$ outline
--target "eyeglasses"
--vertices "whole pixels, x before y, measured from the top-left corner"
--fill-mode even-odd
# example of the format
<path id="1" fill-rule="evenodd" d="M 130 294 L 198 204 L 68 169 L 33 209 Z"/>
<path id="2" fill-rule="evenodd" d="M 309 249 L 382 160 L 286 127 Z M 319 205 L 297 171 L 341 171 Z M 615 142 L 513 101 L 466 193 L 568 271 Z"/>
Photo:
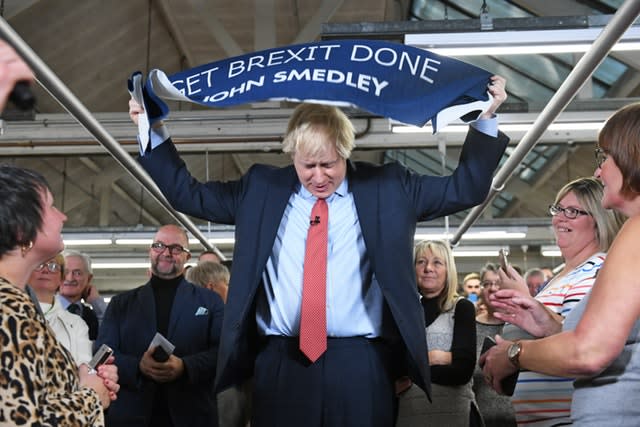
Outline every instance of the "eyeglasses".
<path id="1" fill-rule="evenodd" d="M 480 283 L 483 288 L 486 288 L 495 287 L 499 289 L 501 284 L 499 280 L 494 281 L 486 280 Z"/>
<path id="2" fill-rule="evenodd" d="M 176 244 L 171 245 L 167 245 L 161 242 L 155 242 L 151 244 L 151 248 L 157 253 L 161 253 L 165 251 L 165 249 L 169 249 L 170 255 L 179 255 L 184 252 L 189 253 L 191 252 L 180 245 Z"/>
<path id="3" fill-rule="evenodd" d="M 603 163 L 606 161 L 609 155 L 608 153 L 604 151 L 601 147 L 597 147 L 594 151 L 596 164 L 598 168 L 601 168 Z"/>
<path id="4" fill-rule="evenodd" d="M 557 204 L 549 205 L 549 212 L 552 216 L 556 216 L 562 212 L 566 218 L 570 219 L 574 219 L 581 215 L 590 215 L 590 213 L 586 211 L 571 207 L 564 208 Z"/>
<path id="5" fill-rule="evenodd" d="M 62 266 L 57 263 L 52 261 L 47 263 L 42 263 L 35 268 L 35 271 L 41 271 L 46 267 L 47 270 L 52 273 L 56 273 L 56 272 L 60 271 L 61 267 Z"/>

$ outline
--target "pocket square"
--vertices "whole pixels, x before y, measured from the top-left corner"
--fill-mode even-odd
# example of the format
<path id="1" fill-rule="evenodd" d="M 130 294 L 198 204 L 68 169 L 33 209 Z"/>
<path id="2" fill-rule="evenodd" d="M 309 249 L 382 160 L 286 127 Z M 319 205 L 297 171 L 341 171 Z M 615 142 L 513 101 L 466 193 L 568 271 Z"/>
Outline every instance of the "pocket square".
<path id="1" fill-rule="evenodd" d="M 195 313 L 195 316 L 200 316 L 207 315 L 208 313 L 208 309 L 202 306 L 198 308 Z"/>

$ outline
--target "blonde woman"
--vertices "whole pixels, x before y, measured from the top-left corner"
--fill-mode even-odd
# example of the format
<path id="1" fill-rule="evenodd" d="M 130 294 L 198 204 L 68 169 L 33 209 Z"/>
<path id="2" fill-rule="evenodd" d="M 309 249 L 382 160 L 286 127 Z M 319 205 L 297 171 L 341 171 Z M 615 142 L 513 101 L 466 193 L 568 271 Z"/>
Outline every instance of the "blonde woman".
<path id="1" fill-rule="evenodd" d="M 426 396 L 414 385 L 400 395 L 397 427 L 430 425 L 454 426 L 469 426 L 472 417 L 476 426 L 479 417 L 471 385 L 472 377 L 476 361 L 475 307 L 471 301 L 457 295 L 457 272 L 453 255 L 448 243 L 441 241 L 422 241 L 417 244 L 414 250 L 414 262 L 418 289 L 425 318 L 428 352 L 432 384 L 432 404 L 428 401 Z"/>

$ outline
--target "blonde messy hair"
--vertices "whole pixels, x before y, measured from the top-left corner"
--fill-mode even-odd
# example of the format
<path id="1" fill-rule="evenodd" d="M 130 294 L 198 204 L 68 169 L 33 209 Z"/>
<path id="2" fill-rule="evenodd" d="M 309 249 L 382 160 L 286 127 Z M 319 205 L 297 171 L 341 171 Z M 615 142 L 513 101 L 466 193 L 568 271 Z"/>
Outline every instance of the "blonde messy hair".
<path id="1" fill-rule="evenodd" d="M 341 158 L 348 159 L 355 145 L 355 131 L 353 125 L 346 115 L 338 107 L 316 104 L 304 103 L 296 107 L 289 121 L 287 131 L 283 141 L 282 151 L 294 155 L 298 151 L 302 151 L 309 155 L 314 156 L 325 150 L 324 140 L 327 136 L 335 145 L 336 151 Z"/>

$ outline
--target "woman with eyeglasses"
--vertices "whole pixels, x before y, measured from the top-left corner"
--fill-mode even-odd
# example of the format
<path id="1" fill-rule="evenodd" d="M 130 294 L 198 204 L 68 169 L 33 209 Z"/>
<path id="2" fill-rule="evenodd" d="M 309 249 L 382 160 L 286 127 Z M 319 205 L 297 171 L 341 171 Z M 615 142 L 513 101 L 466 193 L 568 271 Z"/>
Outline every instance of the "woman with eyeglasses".
<path id="1" fill-rule="evenodd" d="M 65 258 L 60 252 L 58 255 L 39 265 L 34 269 L 29 279 L 28 284 L 35 293 L 41 308 L 49 325 L 54 332 L 57 339 L 72 355 L 78 365 L 89 362 L 92 356 L 92 343 L 89 338 L 89 330 L 87 324 L 80 316 L 63 309 L 56 296 L 64 277 L 64 268 Z"/>
<path id="2" fill-rule="evenodd" d="M 603 185 L 596 178 L 584 177 L 570 182 L 560 189 L 549 209 L 553 231 L 564 261 L 563 268 L 532 298 L 524 279 L 512 268 L 508 266 L 508 275 L 501 273 L 502 288 L 513 290 L 497 292 L 492 296 L 491 305 L 497 309 L 495 317 L 508 322 L 501 335 L 508 339 L 540 338 L 556 333 L 561 327 L 563 319 L 591 289 L 611 243 L 622 223 L 622 217 L 614 212 L 603 208 L 600 203 L 603 193 Z M 570 422 L 571 397 L 573 393 L 573 379 L 525 371 L 520 373 L 512 399 L 518 424 L 530 426 L 552 426 Z M 501 294 L 509 298 L 517 295 L 533 304 L 544 306 L 558 327 L 547 331 L 540 325 L 529 325 L 510 315 L 501 313 Z"/>
<path id="3" fill-rule="evenodd" d="M 0 425 L 79 426 L 104 426 L 104 409 L 109 406 L 119 390 L 117 368 L 111 364 L 112 358 L 98 368 L 96 373 L 91 373 L 86 365 L 77 366 L 72 356 L 58 341 L 26 291 L 26 285 L 34 269 L 60 252 L 63 247 L 61 232 L 66 216 L 54 207 L 52 194 L 45 179 L 36 172 L 9 165 L 0 165 L 0 283 Z"/>
<path id="4" fill-rule="evenodd" d="M 415 384 L 400 393 L 398 417 L 396 427 L 421 426 L 426 425 L 456 427 L 463 427 L 481 425 L 471 385 L 471 380 L 476 362 L 475 345 L 475 309 L 472 302 L 457 294 L 457 272 L 452 251 L 446 241 L 420 241 L 414 248 L 414 261 L 418 290 L 424 311 L 432 387 L 432 402 L 428 401 L 426 396 Z"/>
<path id="5" fill-rule="evenodd" d="M 613 209 L 628 217 L 610 247 L 606 260 L 600 270 L 590 293 L 569 312 L 561 326 L 549 311 L 518 297 L 504 298 L 505 310 L 526 325 L 538 325 L 541 331 L 556 329 L 557 333 L 538 340 L 499 341 L 498 345 L 483 358 L 485 374 L 491 379 L 495 387 L 499 387 L 500 379 L 517 369 L 525 369 L 556 376 L 575 377 L 571 416 L 573 423 L 582 426 L 637 426 L 640 418 L 640 406 L 637 398 L 640 394 L 640 265 L 638 261 L 640 226 L 640 104 L 632 104 L 617 111 L 605 124 L 599 135 L 596 156 L 597 165 L 595 175 L 604 185 L 601 204 L 604 208 Z"/>

